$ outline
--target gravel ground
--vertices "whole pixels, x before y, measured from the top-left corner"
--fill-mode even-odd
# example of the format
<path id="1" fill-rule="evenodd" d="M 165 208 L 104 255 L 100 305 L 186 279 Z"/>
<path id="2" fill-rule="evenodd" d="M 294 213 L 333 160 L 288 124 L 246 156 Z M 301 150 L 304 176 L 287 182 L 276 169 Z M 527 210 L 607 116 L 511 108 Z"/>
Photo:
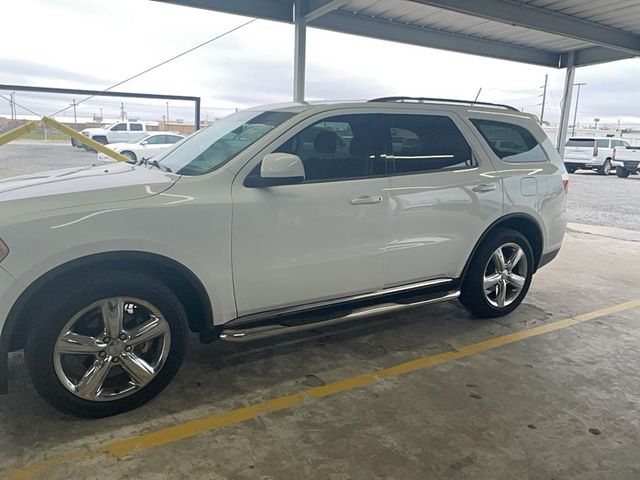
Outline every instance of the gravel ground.
<path id="1" fill-rule="evenodd" d="M 625 179 L 618 178 L 615 174 L 607 177 L 600 176 L 592 172 L 580 171 L 570 176 L 570 188 L 567 206 L 570 222 L 605 226 L 640 231 L 640 176 L 635 175 Z M 96 154 L 72 147 L 67 143 L 48 143 L 33 141 L 18 141 L 0 147 L 0 178 L 47 170 L 96 164 L 97 160 Z"/>
<path id="2" fill-rule="evenodd" d="M 594 172 L 580 171 L 570 175 L 570 184 L 567 208 L 571 222 L 612 227 L 640 231 L 640 176 L 633 175 L 625 179 L 618 178 L 615 174 L 606 177 L 598 175 Z"/>

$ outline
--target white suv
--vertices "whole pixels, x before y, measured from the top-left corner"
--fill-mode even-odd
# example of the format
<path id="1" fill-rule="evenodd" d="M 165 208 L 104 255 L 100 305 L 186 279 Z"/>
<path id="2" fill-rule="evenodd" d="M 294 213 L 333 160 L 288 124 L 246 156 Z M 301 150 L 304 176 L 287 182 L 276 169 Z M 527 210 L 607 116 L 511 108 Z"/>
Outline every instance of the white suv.
<path id="1" fill-rule="evenodd" d="M 558 255 L 566 227 L 565 200 L 568 178 L 560 157 L 532 116 L 502 105 L 394 97 L 356 103 L 277 105 L 238 112 L 194 134 L 145 167 L 126 164 L 64 170 L 0 181 L 0 388 L 7 390 L 7 352 L 24 348 L 31 377 L 39 393 L 60 410 L 83 416 L 106 416 L 134 408 L 154 397 L 168 384 L 182 363 L 188 331 L 197 332 L 201 340 L 248 341 L 456 298 L 478 317 L 507 315 L 522 302 L 535 271 Z"/>
<path id="2" fill-rule="evenodd" d="M 579 169 L 595 170 L 601 175 L 610 175 L 612 168 L 618 166 L 613 158 L 613 152 L 616 147 L 626 147 L 631 145 L 627 141 L 619 138 L 605 137 L 571 137 L 565 145 L 564 162 L 566 168 L 569 173 L 573 173 Z"/>

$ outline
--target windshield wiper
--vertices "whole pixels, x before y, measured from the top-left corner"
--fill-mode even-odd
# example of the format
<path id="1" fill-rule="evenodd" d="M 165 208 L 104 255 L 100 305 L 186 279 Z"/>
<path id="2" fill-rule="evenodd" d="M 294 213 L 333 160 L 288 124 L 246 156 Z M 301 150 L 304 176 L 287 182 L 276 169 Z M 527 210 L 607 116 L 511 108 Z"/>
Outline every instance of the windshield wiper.
<path id="1" fill-rule="evenodd" d="M 159 169 L 160 170 L 170 173 L 172 173 L 172 170 L 168 167 L 160 164 L 157 160 L 153 160 L 149 161 L 148 159 L 143 158 L 138 162 L 135 164 L 138 166 L 143 166 L 147 167 L 150 165 Z"/>
<path id="2" fill-rule="evenodd" d="M 161 170 L 171 173 L 172 171 L 170 168 L 160 164 L 157 160 L 153 160 L 149 162 L 151 165 Z"/>

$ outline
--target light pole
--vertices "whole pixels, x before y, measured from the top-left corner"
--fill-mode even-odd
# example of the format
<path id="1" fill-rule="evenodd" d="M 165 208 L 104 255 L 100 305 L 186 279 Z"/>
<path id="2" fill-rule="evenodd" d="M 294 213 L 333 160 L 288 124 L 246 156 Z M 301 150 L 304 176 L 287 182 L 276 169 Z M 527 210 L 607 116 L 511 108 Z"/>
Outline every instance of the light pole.
<path id="1" fill-rule="evenodd" d="M 166 105 L 166 114 L 165 131 L 168 128 L 167 125 L 169 122 L 169 103 L 167 100 Z"/>
<path id="2" fill-rule="evenodd" d="M 578 102 L 579 102 L 580 90 L 581 86 L 583 86 L 587 84 L 585 83 L 573 83 L 575 84 L 573 85 L 578 87 L 577 92 L 575 109 L 574 114 L 573 126 L 572 131 L 572 136 L 575 135 L 576 124 L 577 120 Z"/>

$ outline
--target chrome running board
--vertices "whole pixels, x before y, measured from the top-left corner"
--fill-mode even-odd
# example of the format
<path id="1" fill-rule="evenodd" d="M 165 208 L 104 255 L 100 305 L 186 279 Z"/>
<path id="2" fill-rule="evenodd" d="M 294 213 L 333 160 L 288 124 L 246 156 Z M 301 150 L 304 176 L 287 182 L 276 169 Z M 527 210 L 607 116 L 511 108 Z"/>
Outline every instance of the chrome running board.
<path id="1" fill-rule="evenodd" d="M 330 326 L 375 315 L 390 313 L 431 304 L 454 300 L 459 297 L 461 291 L 454 291 L 430 296 L 423 296 L 411 302 L 403 303 L 391 302 L 368 306 L 350 310 L 345 313 L 334 316 L 322 316 L 315 320 L 312 319 L 306 323 L 291 325 L 280 323 L 267 324 L 252 327 L 233 329 L 223 329 L 218 338 L 225 341 L 241 343 L 268 338 L 279 335 L 294 333 Z"/>

